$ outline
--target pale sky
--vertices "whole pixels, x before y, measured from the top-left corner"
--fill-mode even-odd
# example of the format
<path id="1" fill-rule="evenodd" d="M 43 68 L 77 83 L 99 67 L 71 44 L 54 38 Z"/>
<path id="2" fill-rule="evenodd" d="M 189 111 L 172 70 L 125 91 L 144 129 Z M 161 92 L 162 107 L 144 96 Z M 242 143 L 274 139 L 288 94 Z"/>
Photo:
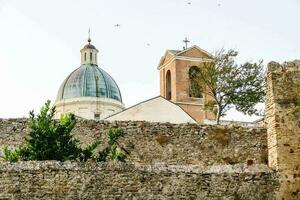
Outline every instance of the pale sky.
<path id="1" fill-rule="evenodd" d="M 255 61 L 263 59 L 265 64 L 272 60 L 280 62 L 287 60 L 299 59 L 300 45 L 300 0 L 186 0 L 49 0 L 0 0 L 0 118 L 17 117 L 28 117 L 29 110 L 38 110 L 48 98 L 54 103 L 59 86 L 69 73 L 80 66 L 80 50 L 86 42 L 88 29 L 90 26 L 92 42 L 99 50 L 98 61 L 99 66 L 109 73 L 116 81 L 120 88 L 124 104 L 128 107 L 146 99 L 159 95 L 159 76 L 156 68 L 159 61 L 166 49 L 181 49 L 183 45 L 182 40 L 187 36 L 191 42 L 190 46 L 195 44 L 208 51 L 212 52 L 223 47 L 227 49 L 234 48 L 240 52 L 239 61 L 242 62 L 250 60 Z M 226 119 L 251 120 L 256 119 L 238 114 L 232 110 Z M 118 23 L 121 27 L 114 27 Z"/>

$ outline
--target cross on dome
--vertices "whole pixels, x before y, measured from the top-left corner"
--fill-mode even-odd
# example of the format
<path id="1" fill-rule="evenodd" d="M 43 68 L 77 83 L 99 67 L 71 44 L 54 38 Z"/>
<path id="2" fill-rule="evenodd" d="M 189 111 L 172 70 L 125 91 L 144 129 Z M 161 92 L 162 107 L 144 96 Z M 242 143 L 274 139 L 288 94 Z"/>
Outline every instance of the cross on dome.
<path id="1" fill-rule="evenodd" d="M 90 34 L 90 29 L 89 27 L 88 34 L 88 39 L 89 45 L 91 41 Z"/>

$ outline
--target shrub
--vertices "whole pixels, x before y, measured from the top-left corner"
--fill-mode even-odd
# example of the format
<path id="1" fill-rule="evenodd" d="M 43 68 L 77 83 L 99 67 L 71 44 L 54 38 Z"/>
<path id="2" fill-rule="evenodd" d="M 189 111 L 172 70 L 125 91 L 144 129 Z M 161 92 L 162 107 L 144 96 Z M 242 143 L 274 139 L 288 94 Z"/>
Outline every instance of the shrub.
<path id="1" fill-rule="evenodd" d="M 19 160 L 20 156 L 20 150 L 18 148 L 14 150 L 9 149 L 7 145 L 6 144 L 3 148 L 4 154 L 5 157 L 4 157 L 6 161 L 15 162 L 17 162 Z"/>
<path id="2" fill-rule="evenodd" d="M 33 111 L 30 112 L 30 119 L 29 126 L 30 130 L 29 134 L 26 138 L 26 147 L 22 156 L 26 160 L 57 160 L 62 161 L 74 159 L 78 158 L 81 150 L 78 146 L 79 141 L 72 136 L 71 132 L 74 127 L 76 123 L 75 115 L 69 114 L 62 115 L 59 121 L 56 121 L 53 119 L 55 111 L 55 107 L 50 109 L 50 101 L 47 101 L 43 107 L 38 115 L 36 117 Z"/>
<path id="3" fill-rule="evenodd" d="M 54 120 L 55 107 L 50 108 L 50 101 L 48 100 L 42 108 L 39 114 L 35 115 L 33 111 L 30 112 L 29 125 L 30 131 L 23 144 L 14 150 L 10 150 L 6 145 L 3 150 L 4 150 L 5 160 L 13 162 L 17 162 L 19 160 L 56 160 L 60 161 L 73 160 L 86 161 L 90 159 L 98 161 L 106 161 L 108 155 L 111 160 L 125 161 L 126 155 L 122 151 L 128 154 L 128 153 L 123 147 L 119 145 L 118 140 L 119 138 L 124 136 L 126 134 L 120 129 L 110 129 L 108 133 L 108 141 L 106 146 L 103 150 L 99 152 L 98 157 L 94 157 L 94 151 L 99 145 L 101 141 L 96 141 L 82 149 L 80 146 L 80 141 L 74 137 L 74 136 L 71 132 L 76 123 L 76 117 L 72 114 L 63 114 L 59 120 Z"/>
<path id="4" fill-rule="evenodd" d="M 28 135 L 25 140 L 24 144 L 18 148 L 14 150 L 8 150 L 8 148 L 4 148 L 5 155 L 5 159 L 10 160 L 16 161 L 20 159 L 25 160 L 56 160 L 60 161 L 71 160 L 79 159 L 81 161 L 85 161 L 89 159 L 95 159 L 93 156 L 93 151 L 96 149 L 100 142 L 97 141 L 92 144 L 88 145 L 85 149 L 79 148 L 79 140 L 76 139 L 71 132 L 75 126 L 76 122 L 75 116 L 72 114 L 66 114 L 61 116 L 60 120 L 54 120 L 55 107 L 50 108 L 50 102 L 49 99 L 41 109 L 40 113 L 36 117 L 33 111 L 30 112 L 30 118 L 29 125 L 30 131 Z"/>
<path id="5" fill-rule="evenodd" d="M 121 148 L 119 148 L 115 145 L 114 144 L 111 148 L 111 152 L 110 157 L 111 160 L 115 160 L 124 162 L 126 158 L 125 154 L 122 153 L 120 149 Z"/>
<path id="6" fill-rule="evenodd" d="M 128 152 L 123 148 L 122 148 L 118 142 L 118 140 L 119 138 L 124 136 L 125 134 L 125 132 L 123 130 L 119 129 L 111 128 L 108 133 L 108 140 L 107 147 L 106 147 L 101 151 L 99 153 L 97 161 L 101 162 L 102 161 L 106 161 L 108 155 L 110 159 L 111 160 L 115 160 L 124 162 L 126 158 L 126 155 L 121 151 L 125 151 L 128 155 Z"/>
<path id="7" fill-rule="evenodd" d="M 96 160 L 96 159 L 93 155 L 94 150 L 99 146 L 100 142 L 101 141 L 97 141 L 89 145 L 87 145 L 87 147 L 81 151 L 80 160 L 81 161 L 87 161 L 89 159 Z"/>

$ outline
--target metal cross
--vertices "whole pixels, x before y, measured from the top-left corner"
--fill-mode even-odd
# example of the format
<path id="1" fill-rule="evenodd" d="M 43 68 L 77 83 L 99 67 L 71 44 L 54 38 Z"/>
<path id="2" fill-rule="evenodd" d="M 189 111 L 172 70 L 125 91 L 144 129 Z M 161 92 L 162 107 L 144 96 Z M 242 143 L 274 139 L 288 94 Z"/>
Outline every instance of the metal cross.
<path id="1" fill-rule="evenodd" d="M 187 46 L 190 41 L 186 38 L 188 37 L 185 37 L 185 40 L 182 41 L 185 43 L 185 47 L 187 50 Z"/>

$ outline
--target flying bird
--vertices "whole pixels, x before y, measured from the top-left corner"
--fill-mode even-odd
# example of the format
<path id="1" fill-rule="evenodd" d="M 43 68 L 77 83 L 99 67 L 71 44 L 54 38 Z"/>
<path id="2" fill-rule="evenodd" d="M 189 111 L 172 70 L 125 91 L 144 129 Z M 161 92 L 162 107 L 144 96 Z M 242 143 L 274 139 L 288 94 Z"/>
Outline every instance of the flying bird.
<path id="1" fill-rule="evenodd" d="M 218 3 L 218 7 L 222 6 L 221 5 L 221 3 Z"/>
<path id="2" fill-rule="evenodd" d="M 188 5 L 191 5 L 191 2 L 187 2 Z"/>
<path id="3" fill-rule="evenodd" d="M 150 46 L 149 42 L 148 44 L 147 42 L 147 46 Z"/>
<path id="4" fill-rule="evenodd" d="M 118 24 L 113 25 L 116 27 L 120 27 L 122 25 Z"/>

